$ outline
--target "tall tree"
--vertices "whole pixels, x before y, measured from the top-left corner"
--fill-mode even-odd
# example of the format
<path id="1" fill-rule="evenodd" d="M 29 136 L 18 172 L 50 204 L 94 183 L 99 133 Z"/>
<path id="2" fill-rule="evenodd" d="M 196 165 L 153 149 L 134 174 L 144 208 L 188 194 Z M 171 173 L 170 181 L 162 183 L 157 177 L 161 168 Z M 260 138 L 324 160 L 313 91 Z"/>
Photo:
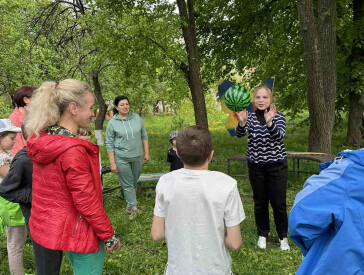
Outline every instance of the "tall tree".
<path id="1" fill-rule="evenodd" d="M 99 106 L 99 111 L 95 123 L 95 133 L 98 145 L 103 145 L 103 137 L 102 133 L 104 120 L 106 115 L 107 109 L 102 93 L 102 86 L 100 82 L 100 75 L 110 64 L 107 59 L 103 59 L 103 55 L 98 46 L 93 43 L 93 27 L 91 17 L 97 17 L 97 11 L 86 4 L 86 1 L 78 0 L 56 0 L 40 6 L 39 14 L 34 19 L 34 26 L 38 29 L 35 41 L 38 42 L 38 40 L 44 37 L 53 45 L 56 50 L 64 56 L 65 62 L 69 62 L 69 69 L 65 76 L 72 77 L 79 76 L 85 78 L 87 82 L 92 83 L 96 99 Z"/>
<path id="2" fill-rule="evenodd" d="M 346 142 L 351 145 L 360 145 L 362 138 L 364 124 L 362 126 L 364 105 L 364 77 L 363 73 L 364 67 L 364 0 L 353 0 L 353 21 L 354 33 L 351 54 L 347 60 L 348 72 L 347 76 L 351 83 L 349 90 L 349 112 L 348 121 L 347 138 Z"/>
<path id="3" fill-rule="evenodd" d="M 162 72 L 158 77 L 164 76 L 173 77 L 168 86 L 172 86 L 175 79 L 180 83 L 179 77 L 173 72 L 177 71 L 181 74 L 188 85 L 192 97 L 191 99 L 194 107 L 196 124 L 208 127 L 207 115 L 201 77 L 195 22 L 194 5 L 193 1 L 177 1 L 177 5 L 179 10 L 179 16 L 175 11 L 175 5 L 168 0 L 147 0 L 125 1 L 121 2 L 116 0 L 98 0 L 96 2 L 99 7 L 108 8 L 110 18 L 116 18 L 113 22 L 114 26 L 119 30 L 116 36 L 126 42 L 131 55 L 137 54 L 138 57 L 134 58 L 133 64 L 136 60 L 146 62 L 153 67 L 162 68 L 161 72 L 169 70 L 168 74 Z M 185 93 L 186 88 L 180 91 L 184 97 L 189 96 Z M 134 41 L 138 41 L 139 45 L 136 43 L 129 44 Z M 128 22 L 122 22 L 126 17 Z M 181 29 L 184 42 L 181 38 Z M 180 89 L 183 85 L 178 85 Z"/>
<path id="4" fill-rule="evenodd" d="M 336 75 L 336 4 L 335 0 L 318 0 L 316 9 L 313 0 L 297 0 L 301 33 L 304 47 L 304 57 L 306 65 L 307 96 L 308 102 L 310 124 L 309 137 L 309 151 L 331 153 L 331 140 L 335 114 Z M 317 16 L 315 16 L 315 10 L 317 10 Z"/>
<path id="5" fill-rule="evenodd" d="M 194 107 L 195 116 L 196 124 L 204 127 L 208 128 L 208 124 L 206 108 L 200 69 L 199 60 L 198 47 L 195 23 L 194 0 L 187 0 L 187 4 L 185 0 L 177 0 L 177 3 L 181 19 L 182 31 L 185 42 L 188 61 L 188 66 L 182 62 L 180 66 L 184 73 L 191 91 L 192 99 Z"/>

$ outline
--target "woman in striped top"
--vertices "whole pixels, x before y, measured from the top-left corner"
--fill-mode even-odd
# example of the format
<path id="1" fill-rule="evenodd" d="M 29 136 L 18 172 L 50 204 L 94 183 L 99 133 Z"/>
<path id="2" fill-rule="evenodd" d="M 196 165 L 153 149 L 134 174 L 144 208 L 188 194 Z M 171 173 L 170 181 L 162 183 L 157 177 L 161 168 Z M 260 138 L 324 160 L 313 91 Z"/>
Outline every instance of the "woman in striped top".
<path id="1" fill-rule="evenodd" d="M 273 96 L 269 87 L 263 85 L 255 88 L 253 96 L 253 101 L 256 107 L 256 111 L 250 114 L 245 110 L 241 112 L 237 113 L 239 121 L 236 131 L 237 137 L 244 137 L 248 132 L 248 144 L 246 156 L 248 164 L 249 177 L 253 192 L 255 218 L 258 234 L 258 248 L 266 249 L 266 239 L 270 230 L 269 215 L 269 201 L 272 207 L 276 229 L 280 240 L 281 250 L 289 250 L 287 236 L 288 226 L 286 206 L 287 170 L 287 165 L 285 149 L 283 142 L 285 131 L 286 123 L 284 115 L 280 112 L 276 111 L 276 107 L 273 104 Z"/>

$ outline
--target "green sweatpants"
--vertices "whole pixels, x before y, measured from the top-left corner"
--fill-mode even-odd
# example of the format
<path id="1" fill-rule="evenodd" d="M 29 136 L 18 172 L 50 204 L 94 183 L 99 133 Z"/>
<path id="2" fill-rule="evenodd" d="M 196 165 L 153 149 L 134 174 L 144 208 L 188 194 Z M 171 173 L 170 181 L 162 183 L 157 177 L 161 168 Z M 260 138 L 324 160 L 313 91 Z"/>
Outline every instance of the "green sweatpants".
<path id="1" fill-rule="evenodd" d="M 65 252 L 70 262 L 73 269 L 74 275 L 101 275 L 103 270 L 105 252 L 104 247 L 104 243 L 100 240 L 100 250 L 96 252 L 92 253 L 86 253 L 86 254 L 74 252 Z"/>
<path id="2" fill-rule="evenodd" d="M 136 191 L 137 191 L 138 180 L 142 170 L 143 160 L 143 156 L 127 159 L 122 159 L 116 158 L 116 163 L 118 170 L 118 174 L 119 180 L 123 189 L 124 196 L 127 203 L 127 207 L 129 208 L 137 206 Z"/>

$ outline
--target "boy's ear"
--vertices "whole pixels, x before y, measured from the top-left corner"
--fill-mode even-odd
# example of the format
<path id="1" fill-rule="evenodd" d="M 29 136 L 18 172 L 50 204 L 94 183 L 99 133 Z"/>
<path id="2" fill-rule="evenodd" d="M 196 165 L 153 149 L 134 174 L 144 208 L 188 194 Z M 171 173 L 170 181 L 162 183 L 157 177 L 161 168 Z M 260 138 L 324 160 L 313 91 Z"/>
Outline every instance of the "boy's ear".
<path id="1" fill-rule="evenodd" d="M 214 152 L 214 150 L 212 150 L 208 158 L 208 163 L 210 163 L 212 159 Z"/>

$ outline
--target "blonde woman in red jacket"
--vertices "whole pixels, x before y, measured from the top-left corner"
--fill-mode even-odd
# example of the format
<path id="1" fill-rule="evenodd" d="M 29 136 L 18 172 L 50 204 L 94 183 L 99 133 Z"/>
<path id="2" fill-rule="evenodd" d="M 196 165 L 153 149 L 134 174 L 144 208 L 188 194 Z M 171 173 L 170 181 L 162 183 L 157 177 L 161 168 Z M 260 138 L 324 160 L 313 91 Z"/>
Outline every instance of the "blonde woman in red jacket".
<path id="1" fill-rule="evenodd" d="M 31 106 L 25 122 L 25 128 L 30 138 L 27 144 L 27 152 L 33 163 L 33 186 L 31 215 L 29 225 L 32 239 L 39 245 L 48 249 L 65 251 L 71 263 L 75 274 L 102 274 L 104 259 L 104 242 L 108 251 L 121 246 L 102 204 L 102 191 L 100 183 L 99 160 L 99 151 L 98 146 L 90 142 L 76 138 L 78 127 L 87 128 L 94 113 L 91 108 L 95 102 L 90 86 L 82 81 L 70 79 L 59 82 L 44 82 L 33 97 Z"/>

